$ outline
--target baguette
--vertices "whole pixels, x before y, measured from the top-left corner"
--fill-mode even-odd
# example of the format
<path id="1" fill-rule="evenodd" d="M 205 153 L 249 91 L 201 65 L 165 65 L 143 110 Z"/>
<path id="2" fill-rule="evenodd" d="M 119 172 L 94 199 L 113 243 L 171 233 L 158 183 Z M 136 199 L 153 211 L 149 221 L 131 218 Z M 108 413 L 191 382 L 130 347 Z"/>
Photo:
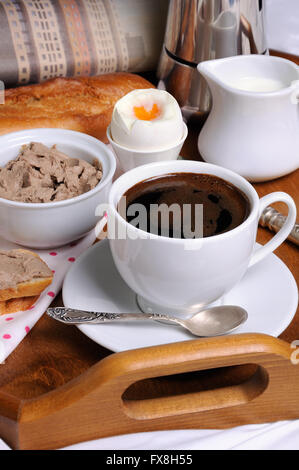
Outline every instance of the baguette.
<path id="1" fill-rule="evenodd" d="M 27 297 L 39 296 L 48 285 L 50 285 L 53 279 L 53 274 L 50 275 L 50 271 L 48 267 L 44 261 L 35 253 L 28 250 L 19 249 L 18 252 L 30 254 L 38 258 L 43 265 L 46 266 L 49 271 L 49 276 L 45 277 L 34 278 L 28 281 L 19 283 L 14 287 L 8 287 L 0 290 L 0 301 L 4 302 L 11 299 L 16 299 L 20 298 Z"/>
<path id="2" fill-rule="evenodd" d="M 38 84 L 25 86 L 6 90 L 5 95 L 5 104 L 0 106 L 0 134 L 33 128 L 60 128 L 73 130 L 89 134 L 107 143 L 106 130 L 110 122 L 114 106 L 117 100 L 134 89 L 153 88 L 152 84 L 138 75 L 127 73 L 114 73 L 91 77 L 67 78 L 54 78 Z"/>

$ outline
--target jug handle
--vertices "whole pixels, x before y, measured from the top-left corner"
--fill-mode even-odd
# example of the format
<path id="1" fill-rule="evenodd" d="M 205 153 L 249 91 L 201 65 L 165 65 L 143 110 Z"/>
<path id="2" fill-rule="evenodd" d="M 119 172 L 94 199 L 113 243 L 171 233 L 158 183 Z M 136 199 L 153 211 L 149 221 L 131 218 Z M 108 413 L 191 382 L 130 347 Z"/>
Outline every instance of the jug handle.
<path id="1" fill-rule="evenodd" d="M 282 227 L 271 240 L 261 247 L 254 252 L 250 261 L 249 266 L 250 267 L 260 261 L 273 251 L 278 248 L 288 236 L 292 230 L 295 224 L 296 220 L 296 206 L 294 201 L 291 196 L 286 193 L 282 192 L 274 192 L 265 196 L 260 199 L 259 218 L 260 218 L 264 210 L 270 205 L 277 202 L 284 202 L 288 207 L 288 215 L 284 224 Z"/>

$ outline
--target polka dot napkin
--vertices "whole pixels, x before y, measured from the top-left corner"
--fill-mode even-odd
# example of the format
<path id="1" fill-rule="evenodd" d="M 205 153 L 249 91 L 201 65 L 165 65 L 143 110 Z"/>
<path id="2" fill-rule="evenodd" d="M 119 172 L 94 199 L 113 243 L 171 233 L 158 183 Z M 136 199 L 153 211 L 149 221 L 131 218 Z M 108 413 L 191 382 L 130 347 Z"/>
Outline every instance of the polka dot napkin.
<path id="1" fill-rule="evenodd" d="M 96 231 L 92 230 L 88 235 L 76 242 L 57 249 L 47 250 L 39 250 L 31 249 L 36 253 L 45 261 L 54 274 L 52 283 L 40 296 L 34 304 L 26 311 L 14 313 L 0 316 L 0 363 L 4 363 L 3 362 L 29 332 L 44 313 L 60 290 L 65 276 L 68 270 L 76 260 L 88 247 L 92 245 L 96 238 Z M 9 242 L 0 237 L 0 249 L 8 250 L 22 247 Z"/>

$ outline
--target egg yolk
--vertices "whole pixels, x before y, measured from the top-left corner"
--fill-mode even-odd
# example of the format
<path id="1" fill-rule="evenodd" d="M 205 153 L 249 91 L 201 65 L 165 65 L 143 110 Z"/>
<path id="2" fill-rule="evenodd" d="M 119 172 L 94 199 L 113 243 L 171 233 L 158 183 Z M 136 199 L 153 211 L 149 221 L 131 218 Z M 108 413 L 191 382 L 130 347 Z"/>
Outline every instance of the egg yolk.
<path id="1" fill-rule="evenodd" d="M 134 113 L 137 119 L 141 120 L 145 120 L 149 121 L 154 119 L 158 117 L 160 114 L 160 109 L 156 103 L 154 103 L 151 110 L 146 110 L 144 106 L 135 106 L 133 107 Z"/>

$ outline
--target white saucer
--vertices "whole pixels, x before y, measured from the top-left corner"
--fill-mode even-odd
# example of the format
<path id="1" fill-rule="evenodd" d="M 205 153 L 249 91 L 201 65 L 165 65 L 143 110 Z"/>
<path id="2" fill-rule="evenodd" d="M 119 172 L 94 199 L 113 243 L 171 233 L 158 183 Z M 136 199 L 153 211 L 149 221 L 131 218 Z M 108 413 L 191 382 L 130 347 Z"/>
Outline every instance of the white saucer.
<path id="1" fill-rule="evenodd" d="M 266 259 L 249 269 L 238 285 L 222 298 L 222 304 L 231 304 L 238 305 L 246 309 L 248 313 L 248 319 L 246 323 L 233 332 L 236 333 L 263 333 L 275 336 L 280 335 L 292 321 L 298 305 L 298 290 L 293 276 L 285 264 L 275 255 L 271 254 Z M 134 293 L 125 283 L 119 275 L 114 265 L 107 240 L 103 240 L 88 249 L 84 254 L 80 256 L 68 272 L 63 285 L 63 302 L 66 307 L 95 311 L 112 312 L 139 312 Z M 149 321 L 123 323 L 109 323 L 101 325 L 80 325 L 79 329 L 97 343 L 115 352 L 186 340 L 196 338 L 179 327 Z"/>

